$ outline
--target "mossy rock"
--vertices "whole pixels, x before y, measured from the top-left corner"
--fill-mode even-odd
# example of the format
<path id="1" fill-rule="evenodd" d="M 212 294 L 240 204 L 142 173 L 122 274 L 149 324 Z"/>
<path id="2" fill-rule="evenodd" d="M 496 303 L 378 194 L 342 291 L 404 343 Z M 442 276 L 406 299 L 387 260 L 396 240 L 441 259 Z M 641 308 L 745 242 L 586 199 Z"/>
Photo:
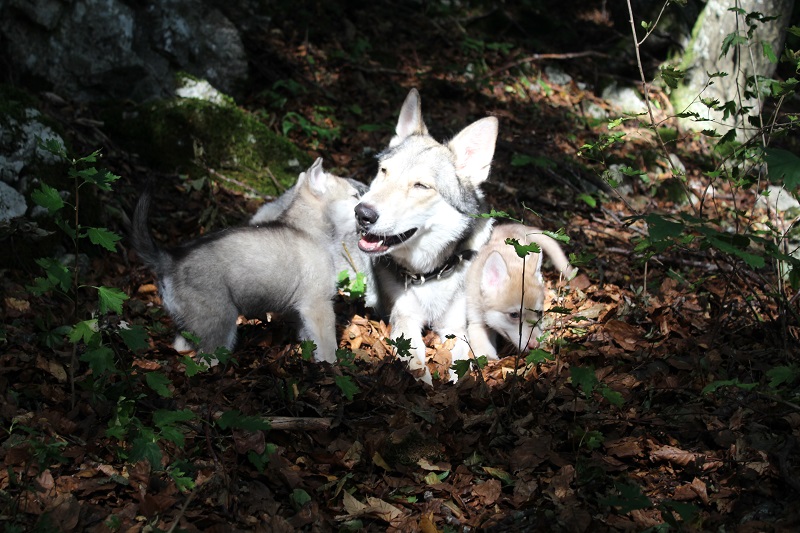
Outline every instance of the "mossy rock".
<path id="1" fill-rule="evenodd" d="M 105 122 L 115 136 L 129 149 L 136 152 L 149 164 L 163 171 L 186 174 L 192 179 L 209 176 L 208 168 L 216 172 L 210 176 L 228 188 L 237 189 L 236 181 L 263 194 L 276 195 L 283 190 L 275 186 L 275 180 L 284 188 L 294 184 L 299 172 L 307 168 L 312 159 L 286 139 L 274 133 L 252 115 L 228 102 L 218 104 L 195 98 L 176 98 L 146 103 L 132 109 L 110 108 L 106 111 Z"/>

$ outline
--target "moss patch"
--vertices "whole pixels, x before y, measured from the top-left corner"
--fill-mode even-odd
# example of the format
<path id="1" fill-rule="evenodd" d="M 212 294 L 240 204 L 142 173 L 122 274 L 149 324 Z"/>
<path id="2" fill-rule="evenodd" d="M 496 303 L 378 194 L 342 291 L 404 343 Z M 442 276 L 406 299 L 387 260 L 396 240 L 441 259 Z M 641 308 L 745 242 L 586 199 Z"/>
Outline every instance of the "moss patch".
<path id="1" fill-rule="evenodd" d="M 275 195 L 282 192 L 273 181 L 278 181 L 284 189 L 294 183 L 299 172 L 307 167 L 312 159 L 285 138 L 274 133 L 252 115 L 233 105 L 212 103 L 198 99 L 173 99 L 147 103 L 133 109 L 109 108 L 106 112 L 106 123 L 121 142 L 144 158 L 147 163 L 164 171 L 183 173 L 194 179 L 210 175 L 207 169 L 213 169 L 218 175 L 209 176 L 229 188 L 238 188 L 232 179 L 264 194 Z M 289 165 L 292 160 L 299 162 L 300 167 Z M 220 175 L 231 179 L 225 181 Z"/>

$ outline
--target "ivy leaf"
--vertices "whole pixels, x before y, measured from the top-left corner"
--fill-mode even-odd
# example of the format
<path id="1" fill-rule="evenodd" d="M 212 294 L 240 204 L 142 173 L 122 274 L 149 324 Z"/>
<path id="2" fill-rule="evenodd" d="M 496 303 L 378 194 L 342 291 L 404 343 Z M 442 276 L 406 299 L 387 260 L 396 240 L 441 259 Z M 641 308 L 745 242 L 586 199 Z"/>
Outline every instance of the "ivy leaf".
<path id="1" fill-rule="evenodd" d="M 114 252 L 116 251 L 116 242 L 122 238 L 119 235 L 104 228 L 88 228 L 87 233 L 90 240 L 93 244 L 101 246 L 109 251 Z"/>
<path id="2" fill-rule="evenodd" d="M 350 401 L 352 401 L 355 394 L 360 392 L 359 387 L 355 384 L 350 376 L 340 376 L 336 375 L 334 379 L 337 386 L 345 397 Z"/>
<path id="3" fill-rule="evenodd" d="M 99 309 L 101 314 L 105 314 L 110 310 L 118 314 L 122 314 L 122 302 L 129 298 L 124 292 L 117 288 L 101 287 L 97 287 L 99 298 Z"/>
<path id="4" fill-rule="evenodd" d="M 725 55 L 726 56 L 731 47 L 734 47 L 747 44 L 747 37 L 740 35 L 736 32 L 734 32 L 729 34 L 724 38 L 721 49 L 721 53 L 718 59 L 722 59 Z"/>
<path id="5" fill-rule="evenodd" d="M 173 392 L 168 387 L 172 382 L 166 375 L 160 372 L 150 372 L 146 374 L 145 378 L 147 385 L 159 395 L 164 398 L 170 398 L 173 396 Z"/>
<path id="6" fill-rule="evenodd" d="M 621 407 L 624 403 L 624 399 L 621 393 L 607 387 L 603 387 L 601 391 L 602 396 L 607 400 L 613 405 L 617 407 Z"/>
<path id="7" fill-rule="evenodd" d="M 765 159 L 768 165 L 770 181 L 774 183 L 783 183 L 786 188 L 791 191 L 795 190 L 800 184 L 800 157 L 786 150 L 775 148 L 767 148 Z"/>
<path id="8" fill-rule="evenodd" d="M 40 187 L 32 192 L 31 195 L 32 200 L 38 205 L 45 208 L 52 214 L 60 210 L 65 205 L 57 190 L 44 183 L 41 183 Z"/>

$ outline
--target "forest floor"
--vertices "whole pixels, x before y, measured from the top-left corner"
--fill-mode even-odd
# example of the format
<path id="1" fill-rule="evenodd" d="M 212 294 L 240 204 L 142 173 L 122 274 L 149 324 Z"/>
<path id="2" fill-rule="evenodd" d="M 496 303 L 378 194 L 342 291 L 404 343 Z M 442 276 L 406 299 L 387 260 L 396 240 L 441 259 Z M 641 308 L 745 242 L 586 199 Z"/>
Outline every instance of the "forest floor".
<path id="1" fill-rule="evenodd" d="M 376 170 L 373 156 L 387 144 L 408 89 L 419 88 L 426 125 L 437 139 L 446 139 L 482 116 L 497 116 L 501 126 L 491 175 L 485 189 L 490 205 L 540 229 L 564 230 L 581 273 L 564 288 L 551 268 L 542 272 L 552 288 L 550 335 L 543 347 L 551 356 L 531 363 L 513 354 L 449 384 L 449 351 L 430 333 L 429 368 L 439 376 L 432 388 L 416 381 L 392 355 L 387 324 L 361 303 L 337 299 L 338 335 L 354 357 L 334 366 L 303 360 L 290 328 L 281 322 L 246 321 L 232 363 L 192 375 L 187 360 L 170 348 L 174 327 L 162 309 L 152 276 L 123 239 L 120 253 L 91 256 L 84 285 L 118 287 L 130 296 L 119 319 L 148 328 L 147 347 L 134 354 L 118 341 L 112 349 L 129 370 L 101 383 L 84 364 L 70 377 L 70 344 L 48 348 L 42 340 L 55 317 L 69 315 L 72 303 L 29 292 L 36 268 L 8 270 L 3 274 L 5 335 L 0 356 L 1 430 L 0 512 L 8 530 L 117 531 L 646 531 L 797 531 L 800 527 L 800 418 L 796 382 L 776 383 L 770 369 L 790 367 L 798 361 L 800 327 L 784 317 L 769 290 L 776 284 L 774 268 L 753 269 L 717 251 L 685 244 L 647 254 L 640 244 L 648 235 L 645 223 L 628 217 L 653 213 L 697 213 L 698 206 L 721 216 L 740 211 L 762 218 L 753 192 L 708 177 L 720 164 L 705 137 L 677 130 L 666 94 L 656 85 L 649 93 L 662 129 L 675 132 L 669 147 L 685 167 L 690 200 L 675 197 L 671 171 L 642 115 L 618 126 L 625 138 L 601 152 L 584 147 L 609 134 L 608 121 L 623 114 L 597 95 L 609 80 L 639 89 L 635 58 L 613 17 L 575 2 L 561 7 L 576 27 L 553 26 L 534 41 L 510 13 L 498 10 L 467 20 L 399 5 L 390 16 L 382 2 L 345 18 L 320 7 L 306 25 L 276 16 L 272 28 L 250 42 L 255 88 L 238 103 L 309 153 L 324 156 L 327 168 L 369 183 Z M 170 244 L 247 219 L 263 200 L 243 195 L 212 179 L 197 187 L 178 173 L 152 169 L 107 136 L 92 107 L 49 100 L 47 113 L 64 125 L 78 149 L 103 149 L 102 164 L 123 178 L 104 199 L 113 209 L 130 213 L 145 177 L 160 177 L 153 224 L 159 241 Z M 615 162 L 646 171 L 645 178 L 625 177 L 616 191 L 601 176 Z M 144 441 L 149 459 L 130 461 Z M 156 373 L 169 378 L 160 387 L 146 376 Z M 165 416 L 189 412 L 192 419 Z"/>

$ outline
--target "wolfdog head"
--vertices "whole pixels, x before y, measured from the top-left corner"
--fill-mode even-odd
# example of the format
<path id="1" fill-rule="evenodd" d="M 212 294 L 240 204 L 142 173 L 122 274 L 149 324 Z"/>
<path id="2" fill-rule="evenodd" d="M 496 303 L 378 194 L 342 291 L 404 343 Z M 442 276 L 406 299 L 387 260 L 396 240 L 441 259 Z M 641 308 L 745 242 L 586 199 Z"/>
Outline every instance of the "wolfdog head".
<path id="1" fill-rule="evenodd" d="M 395 132 L 388 148 L 378 158 L 379 170 L 369 189 L 355 209 L 361 235 L 359 249 L 374 256 L 389 254 L 407 268 L 424 271 L 437 267 L 441 261 L 467 235 L 475 220 L 470 215 L 478 214 L 482 209 L 483 195 L 479 187 L 488 176 L 498 130 L 497 118 L 489 117 L 477 121 L 465 128 L 446 144 L 441 144 L 429 135 L 422 118 L 419 93 L 413 88 L 403 104 Z"/>

